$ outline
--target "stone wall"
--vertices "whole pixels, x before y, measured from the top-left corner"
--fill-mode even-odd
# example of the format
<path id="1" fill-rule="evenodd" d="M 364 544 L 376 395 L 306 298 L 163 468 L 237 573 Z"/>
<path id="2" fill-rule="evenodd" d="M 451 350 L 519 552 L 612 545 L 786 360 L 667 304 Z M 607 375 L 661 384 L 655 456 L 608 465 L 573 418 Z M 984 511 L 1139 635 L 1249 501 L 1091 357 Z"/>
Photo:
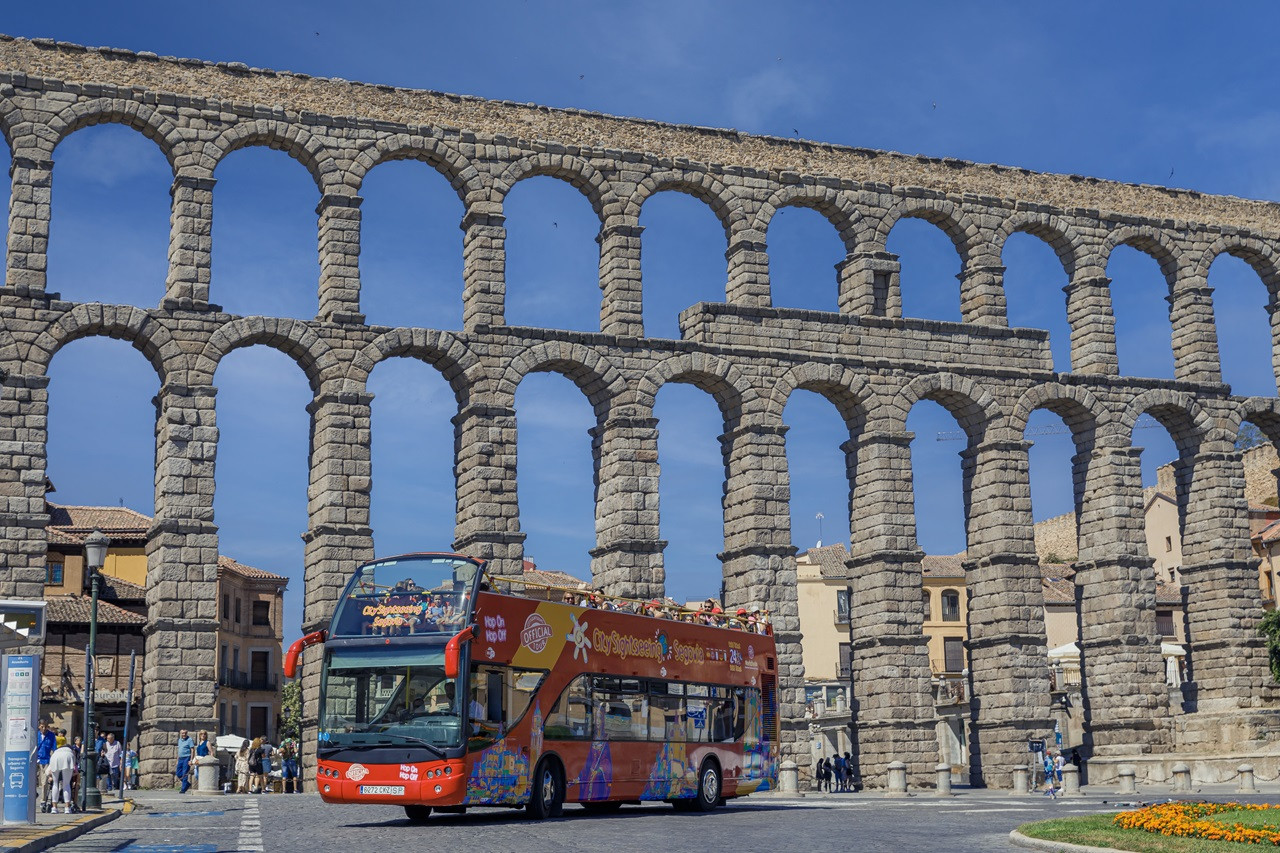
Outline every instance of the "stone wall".
<path id="1" fill-rule="evenodd" d="M 163 782 L 173 730 L 209 727 L 215 692 L 214 597 L 218 538 L 212 504 L 217 438 L 215 373 L 221 357 L 240 346 L 273 346 L 296 360 L 313 389 L 304 628 L 322 626 L 353 563 L 371 556 L 368 374 L 383 358 L 417 358 L 437 368 L 455 392 L 457 511 L 454 547 L 491 560 L 495 573 L 520 574 L 524 548 L 517 497 L 515 389 L 529 372 L 558 371 L 576 383 L 597 414 L 592 439 L 599 475 L 594 580 L 615 593 L 659 593 L 665 576 L 658 530 L 655 395 L 668 382 L 692 383 L 714 397 L 724 417 L 724 573 L 728 605 L 765 603 L 777 615 L 783 755 L 804 758 L 802 676 L 782 409 L 796 388 L 820 392 L 845 416 L 853 515 L 847 569 L 853 586 L 855 747 L 864 780 L 882 780 L 890 760 L 906 760 L 914 783 L 928 783 L 938 754 L 921 610 L 907 415 L 921 399 L 946 406 L 967 434 L 972 708 L 973 780 L 1006 787 L 1031 734 L 1049 721 L 1039 572 L 1032 529 L 1025 424 L 1038 407 L 1061 414 L 1074 433 L 1086 715 L 1091 746 L 1102 756 L 1166 750 L 1172 736 L 1154 619 L 1154 575 L 1141 536 L 1141 482 L 1131 439 L 1135 419 L 1149 412 L 1175 435 L 1187 542 L 1183 581 L 1196 589 L 1190 613 L 1197 701 L 1206 714 L 1270 706 L 1265 658 L 1255 634 L 1257 590 L 1248 550 L 1241 456 L 1230 443 L 1244 417 L 1280 439 L 1280 402 L 1232 396 L 1221 380 L 1208 267 L 1224 251 L 1246 259 L 1274 294 L 1280 277 L 1280 207 L 1261 202 L 554 109 L 49 42 L 0 38 L 0 129 L 13 154 L 5 279 L 0 299 L 0 486 L 6 590 L 36 597 L 42 578 L 48 361 L 65 343 L 94 334 L 126 339 L 147 356 L 158 373 L 156 515 L 150 539 L 143 765 L 150 780 Z M 126 124 L 154 140 L 174 168 L 167 292 L 151 307 L 69 303 L 44 288 L 56 145 L 68 134 L 101 121 Z M 220 159 L 250 144 L 282 148 L 308 168 L 317 184 L 318 297 L 313 321 L 222 313 L 210 270 L 212 191 Z M 370 327 L 360 312 L 360 187 L 369 170 L 390 159 L 420 159 L 447 176 L 463 202 L 463 329 Z M 504 197 L 518 181 L 539 174 L 565 179 L 586 195 L 600 219 L 601 328 L 589 333 L 506 326 Z M 725 301 L 687 308 L 678 341 L 643 336 L 640 208 L 660 191 L 691 193 L 713 209 L 726 230 Z M 1176 380 L 1119 377 L 1106 260 L 1123 243 L 1155 256 L 1167 280 Z M 835 279 L 838 313 L 772 308 L 767 237 L 771 216 L 786 205 L 819 210 L 847 246 Z M 1052 245 L 1069 279 L 1063 307 L 1071 327 L 1071 371 L 1054 372 L 1045 331 L 1008 328 L 1001 250 L 1013 232 L 1030 232 Z M 960 258 L 961 323 L 903 318 L 898 259 L 885 249 L 893 224 L 911 216 L 935 223 L 952 238 Z M 306 655 L 304 724 L 315 735 L 317 688 L 314 650 Z"/>

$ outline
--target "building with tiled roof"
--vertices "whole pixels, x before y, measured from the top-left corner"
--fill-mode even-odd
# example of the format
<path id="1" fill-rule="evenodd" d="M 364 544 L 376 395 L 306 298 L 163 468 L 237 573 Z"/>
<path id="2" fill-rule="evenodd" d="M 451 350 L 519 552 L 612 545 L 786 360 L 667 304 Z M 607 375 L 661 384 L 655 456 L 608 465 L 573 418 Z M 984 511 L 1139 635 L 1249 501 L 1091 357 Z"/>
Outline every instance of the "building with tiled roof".
<path id="1" fill-rule="evenodd" d="M 122 730 L 131 653 L 137 653 L 133 719 L 139 719 L 140 681 L 145 650 L 147 560 L 145 550 L 152 518 L 127 507 L 61 505 L 49 501 L 45 589 L 47 634 L 42 669 L 41 715 L 56 725 L 77 732 L 82 724 L 85 660 L 91 604 L 84 560 L 84 539 L 97 528 L 111 540 L 99 578 L 98 628 L 96 657 L 95 716 L 106 730 Z M 289 579 L 221 555 L 218 566 L 219 628 L 219 693 L 217 713 L 222 731 L 248 735 L 263 734 L 274 737 L 279 715 L 283 593 Z"/>

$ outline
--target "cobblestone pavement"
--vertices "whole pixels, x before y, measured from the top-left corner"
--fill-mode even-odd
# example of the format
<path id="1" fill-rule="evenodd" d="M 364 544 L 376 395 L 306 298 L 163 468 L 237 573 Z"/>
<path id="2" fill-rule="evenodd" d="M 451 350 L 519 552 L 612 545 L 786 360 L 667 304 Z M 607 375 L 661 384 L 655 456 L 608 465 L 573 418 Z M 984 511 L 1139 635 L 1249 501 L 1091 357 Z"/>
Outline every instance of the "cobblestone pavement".
<path id="1" fill-rule="evenodd" d="M 541 822 L 527 820 L 523 811 L 477 809 L 463 816 L 434 816 L 424 825 L 411 824 L 395 806 L 324 805 L 316 795 L 220 796 L 180 797 L 171 793 L 140 792 L 140 809 L 55 850 L 79 853 L 121 851 L 132 853 L 252 853 L 443 849 L 528 852 L 533 850 L 668 853 L 675 851 L 743 851 L 838 849 L 865 851 L 922 851 L 947 849 L 948 853 L 1014 850 L 1007 837 L 1010 830 L 1030 820 L 1117 810 L 1118 795 L 1106 793 L 1057 800 L 1004 793 L 963 791 L 953 798 L 941 799 L 923 795 L 891 800 L 875 794 L 812 796 L 794 799 L 758 796 L 736 801 L 708 815 L 677 813 L 666 805 L 630 806 L 611 816 L 590 815 L 576 806 L 567 806 L 564 819 Z M 1196 797 L 1224 799 L 1239 795 L 1206 791 Z M 1137 798 L 1145 802 L 1167 799 L 1168 794 L 1147 793 Z M 1255 801 L 1277 801 L 1274 794 L 1243 798 Z"/>

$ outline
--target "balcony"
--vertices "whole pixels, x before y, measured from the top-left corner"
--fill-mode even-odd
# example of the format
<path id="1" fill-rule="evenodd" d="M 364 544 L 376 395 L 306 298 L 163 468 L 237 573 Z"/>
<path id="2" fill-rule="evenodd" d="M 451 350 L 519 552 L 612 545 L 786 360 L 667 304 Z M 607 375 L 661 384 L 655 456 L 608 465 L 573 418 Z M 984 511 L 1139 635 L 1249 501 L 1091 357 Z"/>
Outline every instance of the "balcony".
<path id="1" fill-rule="evenodd" d="M 967 677 L 960 673 L 945 673 L 943 674 L 935 674 L 932 681 L 934 690 L 934 698 L 935 706 L 944 706 L 967 705 L 969 701 Z"/>
<path id="2" fill-rule="evenodd" d="M 232 671 L 224 671 L 219 678 L 219 684 L 224 687 L 246 690 L 275 692 L 278 688 L 278 679 L 273 675 L 261 675 Z"/>

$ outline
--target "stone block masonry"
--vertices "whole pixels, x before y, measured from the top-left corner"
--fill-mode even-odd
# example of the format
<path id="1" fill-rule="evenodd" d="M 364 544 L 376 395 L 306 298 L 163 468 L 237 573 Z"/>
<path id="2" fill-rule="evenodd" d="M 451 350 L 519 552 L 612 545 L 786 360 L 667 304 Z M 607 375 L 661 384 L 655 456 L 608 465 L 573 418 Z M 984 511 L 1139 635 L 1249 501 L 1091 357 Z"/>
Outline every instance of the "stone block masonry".
<path id="1" fill-rule="evenodd" d="M 614 593 L 658 595 L 667 576 L 659 530 L 656 394 L 668 382 L 692 383 L 714 397 L 723 415 L 724 513 L 722 559 L 728 603 L 770 607 L 779 638 L 782 755 L 808 767 L 783 410 L 793 390 L 815 390 L 833 403 L 847 422 L 846 463 L 854 518 L 847 571 L 854 590 L 853 725 L 861 778 L 874 785 L 900 759 L 914 785 L 931 784 L 938 759 L 924 634 L 906 416 L 921 399 L 943 404 L 964 429 L 971 565 L 972 780 L 1008 787 L 1024 736 L 1048 727 L 1047 676 L 1030 512 L 1025 424 L 1039 407 L 1059 413 L 1073 430 L 1079 531 L 1068 549 L 1080 559 L 1086 714 L 1091 748 L 1107 756 L 1201 747 L 1215 715 L 1274 713 L 1250 577 L 1242 462 L 1229 441 L 1245 418 L 1280 440 L 1278 400 L 1234 396 L 1221 380 L 1208 267 L 1223 252 L 1245 258 L 1275 297 L 1280 277 L 1280 206 L 1237 198 L 554 109 L 48 41 L 0 37 L 0 129 L 12 155 L 6 267 L 0 294 L 0 544 L 6 595 L 38 597 L 42 578 L 48 362 L 65 343 L 96 334 L 129 340 L 157 369 L 156 517 L 150 544 L 142 767 L 150 783 L 164 783 L 175 729 L 207 727 L 216 691 L 213 588 L 219 544 L 212 503 L 218 435 L 214 378 L 220 359 L 238 346 L 271 346 L 294 358 L 313 388 L 304 627 L 323 625 L 353 564 L 372 556 L 369 372 L 384 358 L 417 358 L 436 367 L 455 392 L 456 548 L 490 560 L 495 573 L 519 574 L 524 554 L 517 490 L 515 389 L 529 372 L 559 371 L 578 385 L 598 417 L 590 436 L 598 472 L 593 580 Z M 78 129 L 105 121 L 124 124 L 154 140 L 173 167 L 169 274 L 153 306 L 68 303 L 45 288 L 56 145 Z M 317 185 L 316 318 L 306 321 L 222 313 L 210 265 L 215 167 L 227 153 L 251 144 L 282 148 L 308 168 Z M 370 170 L 391 159 L 418 159 L 445 175 L 463 202 L 462 329 L 370 327 L 360 311 L 361 184 Z M 600 221 L 601 327 L 592 334 L 506 325 L 504 197 L 518 181 L 538 174 L 567 180 L 588 198 Z M 1131 430 L 1143 412 L 1160 419 L 1179 445 L 1177 480 L 1196 593 L 1188 603 L 1195 708 L 1205 724 L 1171 726 L 1154 625 L 1154 576 L 1142 546 L 1141 485 Z M 686 309 L 679 341 L 644 337 L 641 207 L 661 191 L 689 192 L 710 206 L 725 228 L 725 301 Z M 1167 279 L 1176 379 L 1165 381 L 1118 376 L 1107 258 L 1121 244 L 1154 255 Z M 838 314 L 772 307 L 767 238 L 771 217 L 784 206 L 814 207 L 835 227 L 848 253 L 835 272 Z M 1070 281 L 1062 305 L 1071 326 L 1072 370 L 1054 372 L 1046 332 L 1007 326 L 1001 248 L 1013 232 L 1034 233 L 1055 250 Z M 949 234 L 960 256 L 961 323 L 903 318 L 898 259 L 885 249 L 893 224 L 906 217 L 926 218 Z M 318 679 L 312 665 L 304 676 L 304 725 L 314 732 Z"/>

